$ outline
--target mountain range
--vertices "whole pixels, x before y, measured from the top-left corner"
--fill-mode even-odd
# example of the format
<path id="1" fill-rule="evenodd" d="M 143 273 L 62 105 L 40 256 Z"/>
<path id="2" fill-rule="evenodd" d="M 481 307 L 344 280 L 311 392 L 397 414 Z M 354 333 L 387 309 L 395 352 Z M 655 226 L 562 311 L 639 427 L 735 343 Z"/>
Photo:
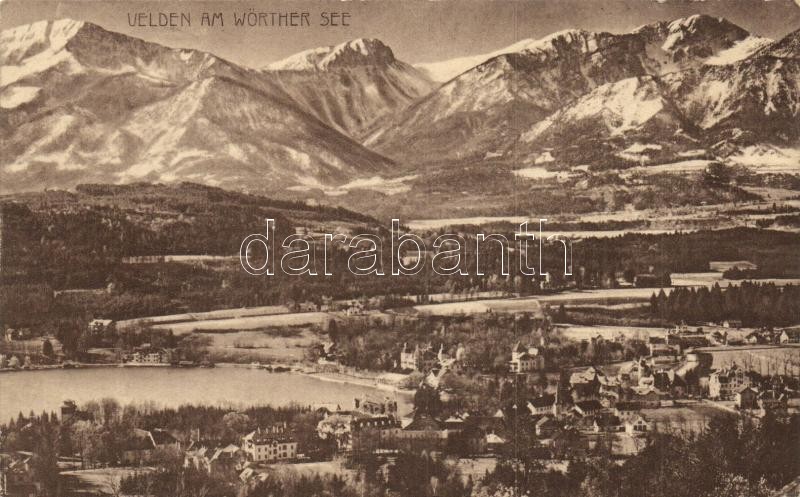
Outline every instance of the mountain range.
<path id="1" fill-rule="evenodd" d="M 2 66 L 0 125 L 3 129 L 1 181 L 6 189 L 22 190 L 74 185 L 80 182 L 110 182 L 187 180 L 239 189 L 276 190 L 294 184 L 319 186 L 344 183 L 360 176 L 381 173 L 394 167 L 391 161 L 367 149 L 336 129 L 335 123 L 320 121 L 317 108 L 299 103 L 287 90 L 288 82 L 268 72 L 242 67 L 205 52 L 170 48 L 109 31 L 90 23 L 63 20 L 43 21 L 1 32 L 0 59 Z M 354 60 L 344 57 L 330 65 L 342 65 L 345 71 Z M 396 72 L 398 64 L 386 68 Z M 332 89 L 342 97 L 346 92 Z"/>
<path id="2" fill-rule="evenodd" d="M 492 53 L 415 66 L 402 61 L 380 40 L 363 38 L 305 51 L 260 68 L 247 68 L 202 51 L 167 47 L 103 29 L 91 23 L 71 20 L 43 21 L 2 31 L 0 40 L 0 190 L 4 192 L 73 187 L 82 182 L 191 181 L 234 189 L 299 197 L 315 194 L 319 200 L 346 203 L 350 191 L 370 191 L 371 201 L 391 203 L 398 192 L 447 190 L 446 179 L 470 174 L 485 192 L 509 193 L 492 185 L 493 172 L 543 164 L 553 171 L 587 166 L 594 170 L 621 170 L 634 164 L 665 163 L 695 154 L 725 159 L 755 148 L 797 152 L 800 135 L 800 29 L 777 41 L 761 38 L 722 18 L 695 16 L 650 24 L 624 34 L 567 29 L 539 39 L 526 39 Z"/>
<path id="3" fill-rule="evenodd" d="M 715 143 L 733 133 L 752 132 L 760 139 L 774 139 L 776 129 L 785 140 L 797 139 L 798 104 L 800 100 L 800 56 L 796 49 L 797 31 L 776 43 L 750 34 L 724 19 L 696 15 L 688 18 L 652 24 L 624 34 L 598 33 L 576 30 L 558 32 L 539 40 L 522 43 L 459 74 L 404 111 L 377 123 L 363 141 L 367 146 L 393 158 L 402 155 L 405 161 L 418 162 L 483 158 L 487 153 L 523 161 L 546 148 L 581 145 L 586 153 L 571 158 L 586 163 L 614 157 L 608 141 L 618 138 L 623 149 L 638 139 L 673 145 L 675 134 L 692 137 L 684 144 L 697 148 L 691 141 L 703 140 Z M 409 157 L 406 144 L 416 143 Z M 597 145 L 609 152 L 598 156 Z"/>

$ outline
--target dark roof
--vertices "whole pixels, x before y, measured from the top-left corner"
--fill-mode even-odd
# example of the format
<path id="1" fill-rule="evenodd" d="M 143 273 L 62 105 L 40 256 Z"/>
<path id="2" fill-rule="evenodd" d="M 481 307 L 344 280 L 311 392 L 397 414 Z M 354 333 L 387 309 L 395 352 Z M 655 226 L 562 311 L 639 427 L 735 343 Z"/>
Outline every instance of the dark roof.
<path id="1" fill-rule="evenodd" d="M 155 449 L 153 442 L 149 437 L 135 436 L 126 441 L 124 445 L 124 450 L 128 451 L 149 450 Z"/>
<path id="2" fill-rule="evenodd" d="M 552 406 L 555 402 L 555 395 L 550 394 L 546 394 L 535 398 L 529 401 L 532 406 L 537 408 L 546 407 Z"/>
<path id="3" fill-rule="evenodd" d="M 413 431 L 438 431 L 442 430 L 444 426 L 442 422 L 426 414 L 417 414 L 414 418 L 412 422 L 404 428 L 404 430 Z"/>
<path id="4" fill-rule="evenodd" d="M 601 414 L 593 416 L 593 417 L 598 426 L 603 427 L 614 426 L 618 426 L 622 423 L 618 417 L 611 414 Z"/>
<path id="5" fill-rule="evenodd" d="M 290 434 L 269 434 L 264 436 L 254 437 L 252 440 L 253 444 L 258 445 L 266 445 L 275 444 L 292 443 L 296 441 L 294 437 Z"/>
<path id="6" fill-rule="evenodd" d="M 261 445 L 283 443 L 291 443 L 296 441 L 294 436 L 292 433 L 283 431 L 279 432 L 273 432 L 259 429 L 252 432 L 251 442 L 257 445 Z"/>
<path id="7" fill-rule="evenodd" d="M 355 419 L 351 422 L 351 430 L 357 430 L 365 428 L 387 427 L 396 426 L 396 421 L 392 417 L 386 416 L 378 416 L 374 417 L 370 417 Z"/>
<path id="8" fill-rule="evenodd" d="M 589 410 L 597 410 L 602 409 L 602 405 L 599 401 L 595 400 L 587 400 L 585 401 L 581 401 L 576 403 L 575 405 L 584 411 Z"/>

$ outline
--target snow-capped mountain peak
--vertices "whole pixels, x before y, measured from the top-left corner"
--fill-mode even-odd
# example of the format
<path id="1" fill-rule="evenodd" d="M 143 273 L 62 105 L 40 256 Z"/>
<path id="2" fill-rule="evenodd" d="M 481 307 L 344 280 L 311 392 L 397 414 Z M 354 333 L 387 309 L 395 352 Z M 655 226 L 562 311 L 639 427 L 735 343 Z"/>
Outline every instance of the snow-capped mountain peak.
<path id="1" fill-rule="evenodd" d="M 319 47 L 303 51 L 267 65 L 265 69 L 273 71 L 303 71 L 314 70 L 325 71 L 333 68 L 374 65 L 384 65 L 394 62 L 395 58 L 391 49 L 378 39 L 358 38 L 335 46 Z"/>
<path id="2" fill-rule="evenodd" d="M 597 49 L 597 34 L 581 29 L 569 29 L 552 33 L 540 39 L 532 41 L 519 51 L 540 52 L 554 52 L 558 51 L 559 47 L 576 47 L 580 50 L 585 53 L 591 52 Z"/>
<path id="3" fill-rule="evenodd" d="M 127 181 L 133 179 L 167 181 L 190 180 L 266 189 L 292 185 L 300 175 L 325 184 L 345 183 L 359 176 L 361 170 L 374 175 L 390 166 L 389 160 L 369 151 L 311 114 L 313 108 L 287 94 L 275 75 L 246 68 L 202 51 L 169 47 L 107 30 L 93 24 L 61 19 L 17 27 L 0 33 L 0 123 L 4 137 L 0 146 L 0 190 L 36 189 L 45 186 L 67 187 L 82 181 Z M 336 88 L 334 92 L 339 98 L 346 89 Z"/>
<path id="4" fill-rule="evenodd" d="M 733 44 L 749 36 L 747 31 L 723 18 L 697 14 L 691 16 L 670 21 L 662 21 L 645 25 L 635 30 L 633 34 L 642 36 L 650 42 L 658 44 L 660 49 L 678 59 L 688 56 L 695 58 L 701 58 L 710 56 L 720 50 L 728 48 Z"/>
<path id="5" fill-rule="evenodd" d="M 728 38 L 734 40 L 741 39 L 748 35 L 746 31 L 722 18 L 699 15 L 694 15 L 689 17 L 675 20 L 669 23 L 668 28 L 669 34 L 662 47 L 665 50 L 672 50 L 684 44 L 689 43 L 697 39 L 720 38 Z"/>
<path id="6" fill-rule="evenodd" d="M 64 48 L 68 43 L 86 23 L 66 18 L 53 21 L 45 20 L 4 30 L 0 34 L 0 65 L 16 65 L 24 59 L 45 51 L 56 53 Z"/>
<path id="7" fill-rule="evenodd" d="M 333 67 L 355 66 L 368 65 L 380 65 L 390 63 L 395 60 L 392 50 L 378 39 L 371 39 L 359 38 L 336 46 L 319 63 L 320 68 L 324 70 Z"/>
<path id="8" fill-rule="evenodd" d="M 265 68 L 266 70 L 281 71 L 293 71 L 316 70 L 319 62 L 322 58 L 330 52 L 330 47 L 318 47 L 302 51 L 280 60 L 269 64 Z"/>
<path id="9" fill-rule="evenodd" d="M 59 65 L 69 69 L 68 72 L 75 72 L 78 65 L 76 61 L 68 51 L 67 46 L 88 23 L 67 19 L 52 21 L 41 21 L 13 28 L 0 32 L 0 64 L 3 68 L 2 78 L 0 78 L 0 87 L 7 87 L 27 77 Z"/>
<path id="10" fill-rule="evenodd" d="M 434 81 L 443 82 L 447 81 L 469 69 L 478 65 L 494 57 L 509 53 L 519 52 L 536 43 L 536 39 L 528 38 L 519 41 L 513 44 L 491 52 L 482 54 L 455 58 L 443 61 L 417 64 L 415 66 Z"/>
<path id="11" fill-rule="evenodd" d="M 556 32 L 538 39 L 528 38 L 519 41 L 495 51 L 479 55 L 456 58 L 437 62 L 417 64 L 416 67 L 427 74 L 434 81 L 445 82 L 462 73 L 489 60 L 503 55 L 526 52 L 530 54 L 538 54 L 545 55 L 558 53 L 560 49 L 569 48 L 576 49 L 583 53 L 589 53 L 597 49 L 597 34 L 581 29 L 568 29 Z"/>
<path id="12" fill-rule="evenodd" d="M 779 135 L 787 140 L 796 138 L 798 106 L 798 59 L 800 30 L 775 43 L 749 33 L 723 18 L 699 15 L 649 24 L 626 34 L 569 30 L 557 32 L 535 41 L 528 40 L 457 74 L 424 99 L 394 117 L 389 125 L 373 130 L 365 143 L 384 154 L 422 163 L 434 156 L 460 161 L 500 150 L 523 157 L 542 146 L 557 147 L 573 142 L 572 137 L 581 136 L 605 147 L 608 139 L 671 143 L 678 132 L 697 140 L 698 135 L 713 142 L 731 128 L 745 129 L 753 136 Z M 410 152 L 406 144 L 413 142 L 415 146 Z"/>

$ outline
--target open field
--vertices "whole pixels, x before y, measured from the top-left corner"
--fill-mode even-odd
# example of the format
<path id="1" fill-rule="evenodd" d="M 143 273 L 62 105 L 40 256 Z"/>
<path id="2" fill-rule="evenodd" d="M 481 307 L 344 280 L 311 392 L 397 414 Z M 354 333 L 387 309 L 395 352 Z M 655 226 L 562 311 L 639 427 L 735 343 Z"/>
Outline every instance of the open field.
<path id="1" fill-rule="evenodd" d="M 261 328 L 312 325 L 322 326 L 329 321 L 331 315 L 321 312 L 308 312 L 302 313 L 275 314 L 226 319 L 215 319 L 159 325 L 154 328 L 170 330 L 176 335 L 183 335 L 198 331 L 252 330 Z"/>
<path id="2" fill-rule="evenodd" d="M 592 236 L 601 237 L 619 236 L 628 233 L 659 233 L 679 231 L 694 231 L 698 223 L 709 226 L 713 229 L 723 229 L 741 225 L 757 219 L 772 218 L 778 215 L 768 212 L 774 201 L 785 207 L 800 207 L 800 202 L 796 191 L 769 187 L 747 187 L 746 189 L 764 198 L 763 200 L 747 202 L 678 207 L 668 209 L 660 208 L 603 212 L 598 211 L 578 214 L 552 214 L 545 216 L 549 223 L 581 222 L 598 224 L 625 221 L 638 221 L 649 223 L 649 228 L 618 230 L 556 231 L 564 235 L 579 238 Z M 538 228 L 539 217 L 533 216 L 507 215 L 509 216 L 483 216 L 452 218 L 422 219 L 413 219 L 402 223 L 415 231 L 434 230 L 449 226 L 462 225 L 480 225 L 507 223 L 518 225 L 526 221 Z M 720 218 L 719 213 L 723 211 L 742 208 L 766 210 L 764 215 L 743 215 L 727 221 Z M 653 166 L 642 169 L 653 172 Z M 555 233 L 551 230 L 547 235 Z"/>
<path id="3" fill-rule="evenodd" d="M 286 306 L 260 306 L 258 307 L 226 309 L 204 312 L 178 314 L 147 317 L 121 321 L 117 322 L 117 328 L 122 329 L 139 324 L 166 324 L 186 322 L 192 322 L 217 319 L 229 319 L 290 313 Z"/>
<path id="4" fill-rule="evenodd" d="M 264 330 L 243 331 L 227 333 L 196 333 L 195 337 L 206 338 L 211 341 L 205 348 L 210 354 L 210 359 L 215 362 L 242 362 L 243 357 L 248 362 L 258 361 L 263 362 L 277 361 L 282 362 L 295 362 L 303 359 L 305 350 L 318 340 L 318 336 L 312 331 L 308 329 Z"/>
<path id="5" fill-rule="evenodd" d="M 700 348 L 696 350 L 710 354 L 713 358 L 712 368 L 717 369 L 728 367 L 734 364 L 754 370 L 762 374 L 778 374 L 800 375 L 800 344 L 789 344 L 785 345 L 763 345 L 727 346 Z"/>
<path id="6" fill-rule="evenodd" d="M 619 289 L 577 290 L 557 294 L 501 299 L 491 299 L 468 302 L 417 305 L 413 307 L 417 312 L 435 315 L 471 314 L 490 312 L 540 312 L 543 303 L 548 305 L 598 303 L 613 305 L 635 302 L 648 302 L 653 292 L 658 292 L 659 288 L 627 288 Z M 664 287 L 664 291 L 668 294 L 672 289 Z"/>
<path id="7" fill-rule="evenodd" d="M 593 338 L 599 335 L 606 340 L 613 340 L 619 337 L 623 337 L 629 339 L 635 339 L 646 340 L 650 337 L 664 337 L 668 330 L 664 328 L 631 327 L 619 326 L 589 326 L 567 325 L 557 325 L 557 329 L 566 338 L 574 340 L 581 340 Z"/>
<path id="8" fill-rule="evenodd" d="M 680 173 L 690 173 L 703 172 L 712 161 L 701 159 L 692 159 L 688 160 L 656 165 L 635 167 L 624 171 L 620 176 L 627 177 L 636 174 L 655 175 L 653 174 L 671 173 L 675 174 Z"/>
<path id="9" fill-rule="evenodd" d="M 725 279 L 721 273 L 717 272 L 705 272 L 703 273 L 672 273 L 671 278 L 673 286 L 705 286 L 710 287 L 717 283 L 723 288 L 731 285 L 740 285 L 743 280 L 735 280 Z M 748 279 L 745 281 L 756 283 L 771 283 L 777 286 L 794 285 L 800 284 L 800 279 L 796 278 L 761 278 L 757 279 Z"/>
<path id="10" fill-rule="evenodd" d="M 650 409 L 643 409 L 639 412 L 652 424 L 654 430 L 665 432 L 692 432 L 697 433 L 703 430 L 711 419 L 730 415 L 730 407 L 715 406 L 710 403 L 702 403 L 695 403 Z"/>
<path id="11" fill-rule="evenodd" d="M 132 468 L 121 467 L 117 468 L 104 468 L 69 471 L 61 472 L 61 478 L 64 480 L 68 495 L 74 496 L 81 495 L 93 495 L 102 494 L 113 495 L 114 488 L 118 488 L 119 482 L 122 478 L 135 474 L 133 473 L 150 471 L 152 468 Z"/>
<path id="12" fill-rule="evenodd" d="M 483 297 L 496 297 L 469 301 L 447 302 L 448 298 L 454 298 L 449 294 L 437 294 L 434 303 L 396 309 L 392 312 L 402 314 L 411 312 L 441 316 L 478 314 L 492 312 L 505 312 L 509 313 L 526 312 L 541 314 L 543 305 L 554 306 L 563 304 L 567 306 L 604 306 L 627 307 L 649 302 L 650 297 L 661 288 L 618 288 L 609 289 L 575 290 L 551 294 L 522 297 L 498 297 L 496 292 L 484 292 Z M 149 322 L 159 329 L 170 330 L 176 335 L 183 335 L 195 332 L 227 332 L 298 326 L 325 326 L 334 314 L 322 312 L 289 313 L 285 306 L 268 306 L 255 308 L 232 309 L 200 313 L 153 317 L 120 322 L 119 326 L 124 328 L 134 322 Z M 710 287 L 717 284 L 723 287 L 741 284 L 741 281 L 727 280 L 718 272 L 676 273 L 671 277 L 674 286 Z M 790 285 L 800 285 L 800 278 L 768 278 L 746 280 L 759 283 L 772 283 L 779 286 Z M 662 288 L 668 295 L 673 288 Z M 582 335 L 585 330 L 574 332 Z"/>
<path id="13" fill-rule="evenodd" d="M 277 472 L 292 472 L 297 474 L 309 476 L 320 475 L 335 475 L 351 479 L 357 475 L 357 471 L 345 467 L 342 460 L 335 460 L 331 461 L 309 462 L 289 464 L 272 464 L 267 466 L 269 470 L 273 470 Z"/>

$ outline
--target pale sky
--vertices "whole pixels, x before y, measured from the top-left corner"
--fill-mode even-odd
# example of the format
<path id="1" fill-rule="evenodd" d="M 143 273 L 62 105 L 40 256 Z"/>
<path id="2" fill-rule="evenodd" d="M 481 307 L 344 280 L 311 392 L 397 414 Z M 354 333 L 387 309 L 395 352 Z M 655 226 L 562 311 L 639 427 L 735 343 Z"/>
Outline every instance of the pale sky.
<path id="1" fill-rule="evenodd" d="M 651 0 L 448 0 L 441 1 L 411 0 L 345 1 L 325 0 L 271 0 L 255 2 L 224 1 L 204 2 L 195 1 L 147 2 L 92 0 L 41 1 L 7 0 L 0 4 L 0 28 L 4 29 L 42 19 L 72 18 L 94 22 L 106 28 L 169 46 L 204 50 L 241 64 L 258 67 L 305 49 L 338 43 L 359 37 L 379 38 L 392 48 L 398 58 L 411 63 L 436 61 L 461 56 L 489 52 L 526 38 L 537 38 L 566 28 L 580 28 L 597 31 L 625 32 L 648 22 L 672 19 L 698 13 L 724 17 L 755 34 L 776 38 L 800 28 L 800 8 L 791 0 L 667 0 L 662 3 Z M 251 8 L 255 12 L 309 12 L 312 26 L 308 27 L 234 27 L 233 13 L 249 12 Z M 168 28 L 134 27 L 128 26 L 128 13 L 187 12 L 191 14 L 192 27 Z M 321 27 L 317 25 L 322 12 L 346 12 L 350 14 L 351 27 Z M 223 12 L 226 26 L 209 28 L 200 26 L 202 12 Z"/>

